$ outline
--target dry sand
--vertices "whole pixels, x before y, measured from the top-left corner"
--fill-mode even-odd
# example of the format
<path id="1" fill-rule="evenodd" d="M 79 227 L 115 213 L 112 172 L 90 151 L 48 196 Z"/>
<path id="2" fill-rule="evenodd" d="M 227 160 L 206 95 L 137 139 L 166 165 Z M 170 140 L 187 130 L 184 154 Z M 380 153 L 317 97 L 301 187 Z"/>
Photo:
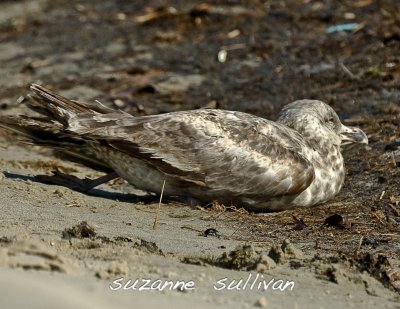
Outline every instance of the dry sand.
<path id="1" fill-rule="evenodd" d="M 177 308 L 190 306 L 194 308 L 215 307 L 245 308 L 266 303 L 268 308 L 338 308 L 342 307 L 395 308 L 399 297 L 369 275 L 354 271 L 341 264 L 313 263 L 308 261 L 314 252 L 298 252 L 295 256 L 269 270 L 264 267 L 251 271 L 239 271 L 203 264 L 200 260 L 212 260 L 246 243 L 226 238 L 235 231 L 235 223 L 210 219 L 212 213 L 187 206 L 162 203 L 159 223 L 156 229 L 152 229 L 158 203 L 146 204 L 114 200 L 123 196 L 119 193 L 113 193 L 118 186 L 105 186 L 96 192 L 99 196 L 90 196 L 61 187 L 38 182 L 31 176 L 44 172 L 43 168 L 57 163 L 65 168 L 76 169 L 76 176 L 93 172 L 38 153 L 38 148 L 28 149 L 10 145 L 3 141 L 0 152 L 3 174 L 0 184 L 1 205 L 2 213 L 0 226 L 1 238 L 0 264 L 1 268 L 1 298 L 5 308 L 43 308 L 47 307 L 74 308 L 108 308 L 117 306 L 123 308 L 152 308 L 168 302 Z M 112 281 L 122 277 L 125 284 L 129 279 L 176 280 L 195 281 L 195 289 L 186 291 L 157 291 L 111 290 L 109 286 L 118 287 Z M 258 269 L 268 282 L 272 279 L 295 283 L 294 288 L 281 291 L 270 288 L 266 290 L 246 289 L 229 291 L 213 289 L 219 279 L 236 280 L 248 278 L 250 272 L 254 278 Z M 93 237 L 64 239 L 63 232 L 74 226 L 79 225 L 84 220 L 95 229 Z M 195 230 L 203 231 L 209 228 L 216 228 L 222 237 L 211 236 L 205 237 Z M 325 271 L 330 268 L 335 271 L 338 283 L 330 282 Z M 185 258 L 203 265 L 193 265 L 182 262 Z M 304 264 L 300 269 L 291 266 L 293 261 Z M 255 245 L 255 249 L 268 252 L 269 248 Z M 156 245 L 142 244 L 143 240 Z"/>

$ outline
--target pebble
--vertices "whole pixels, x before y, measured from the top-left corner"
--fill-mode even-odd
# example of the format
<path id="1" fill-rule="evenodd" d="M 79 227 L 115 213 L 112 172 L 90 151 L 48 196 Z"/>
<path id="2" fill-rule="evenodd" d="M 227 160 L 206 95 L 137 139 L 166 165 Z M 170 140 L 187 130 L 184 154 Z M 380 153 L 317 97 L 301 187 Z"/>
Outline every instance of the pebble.
<path id="1" fill-rule="evenodd" d="M 227 51 L 223 49 L 219 51 L 217 57 L 219 62 L 222 63 L 226 62 L 227 56 Z"/>
<path id="2" fill-rule="evenodd" d="M 254 306 L 262 308 L 267 308 L 268 302 L 266 298 L 267 297 L 262 296 L 264 297 L 259 298 L 254 305 Z"/>

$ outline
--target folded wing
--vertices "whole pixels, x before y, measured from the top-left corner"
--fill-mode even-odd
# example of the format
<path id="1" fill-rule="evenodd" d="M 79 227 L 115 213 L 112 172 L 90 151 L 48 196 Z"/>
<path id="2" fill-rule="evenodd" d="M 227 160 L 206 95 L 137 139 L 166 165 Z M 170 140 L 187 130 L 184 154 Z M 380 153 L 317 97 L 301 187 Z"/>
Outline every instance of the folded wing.
<path id="1" fill-rule="evenodd" d="M 312 164 L 301 155 L 302 141 L 298 133 L 279 124 L 244 113 L 208 109 L 203 110 L 179 112 L 151 116 L 137 117 L 122 113 L 106 114 L 79 114 L 69 122 L 68 131 L 85 137 L 103 141 L 113 148 L 145 161 L 150 165 L 168 175 L 187 183 L 194 183 L 216 194 L 227 194 L 233 197 L 238 196 L 256 197 L 261 196 L 266 198 L 299 193 L 306 189 L 314 179 L 314 170 Z"/>

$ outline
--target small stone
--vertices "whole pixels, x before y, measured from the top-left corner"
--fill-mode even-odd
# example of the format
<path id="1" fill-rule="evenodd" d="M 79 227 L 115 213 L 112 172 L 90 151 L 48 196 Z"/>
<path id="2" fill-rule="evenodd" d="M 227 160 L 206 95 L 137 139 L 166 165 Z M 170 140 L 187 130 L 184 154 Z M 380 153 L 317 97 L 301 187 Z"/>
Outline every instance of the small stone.
<path id="1" fill-rule="evenodd" d="M 356 17 L 356 15 L 352 12 L 348 12 L 344 13 L 344 18 L 347 19 L 355 19 Z"/>
<path id="2" fill-rule="evenodd" d="M 219 62 L 222 63 L 226 62 L 227 56 L 227 51 L 223 49 L 221 49 L 218 53 L 217 57 Z"/>
<path id="3" fill-rule="evenodd" d="M 227 35 L 228 38 L 232 39 L 240 35 L 241 34 L 240 30 L 236 29 L 235 29 L 231 31 L 227 34 Z"/>
<path id="4" fill-rule="evenodd" d="M 119 108 L 121 108 L 125 106 L 125 101 L 124 101 L 120 99 L 115 99 L 114 102 L 115 106 Z"/>
<path id="5" fill-rule="evenodd" d="M 267 297 L 262 297 L 258 299 L 254 305 L 254 306 L 262 308 L 267 308 L 268 302 L 266 298 Z"/>
<path id="6" fill-rule="evenodd" d="M 121 12 L 117 14 L 116 17 L 118 20 L 126 20 L 127 16 L 125 13 L 124 13 Z"/>

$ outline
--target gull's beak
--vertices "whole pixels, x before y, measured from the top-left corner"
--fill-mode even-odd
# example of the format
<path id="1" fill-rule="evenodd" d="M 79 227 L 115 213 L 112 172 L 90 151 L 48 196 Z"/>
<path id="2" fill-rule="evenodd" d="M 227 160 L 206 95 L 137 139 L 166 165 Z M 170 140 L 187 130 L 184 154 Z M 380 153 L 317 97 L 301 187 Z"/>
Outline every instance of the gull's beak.
<path id="1" fill-rule="evenodd" d="M 341 145 L 347 145 L 352 143 L 367 144 L 368 144 L 368 138 L 366 134 L 360 129 L 356 127 L 350 127 L 342 125 L 342 130 L 340 134 L 341 140 Z"/>

